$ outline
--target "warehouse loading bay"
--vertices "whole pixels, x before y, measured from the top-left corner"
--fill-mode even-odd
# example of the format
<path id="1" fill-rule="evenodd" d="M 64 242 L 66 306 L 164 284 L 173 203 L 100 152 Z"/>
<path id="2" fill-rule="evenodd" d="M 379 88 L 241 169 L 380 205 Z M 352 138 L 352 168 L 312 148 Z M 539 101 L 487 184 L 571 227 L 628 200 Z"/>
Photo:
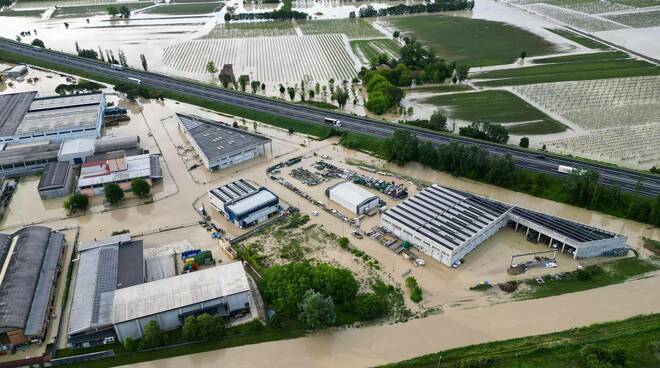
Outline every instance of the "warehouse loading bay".
<path id="1" fill-rule="evenodd" d="M 325 162 L 343 170 L 347 170 L 405 187 L 409 197 L 419 192 L 413 178 L 395 177 L 379 170 L 362 169 L 353 163 L 363 162 L 380 167 L 384 163 L 365 154 L 345 149 L 337 144 L 338 138 L 319 141 L 260 124 L 220 115 L 192 106 L 169 101 L 134 104 L 110 95 L 108 99 L 127 109 L 130 119 L 104 131 L 104 135 L 139 135 L 141 147 L 160 155 L 164 180 L 154 188 L 154 200 L 149 203 L 128 202 L 126 206 L 109 210 L 94 198 L 90 212 L 74 220 L 66 218 L 61 199 L 40 200 L 36 190 L 38 176 L 21 177 L 2 221 L 2 228 L 13 229 L 26 225 L 29 218 L 56 229 L 80 222 L 79 239 L 83 241 L 106 238 L 114 231 L 129 230 L 132 236 L 143 241 L 145 257 L 149 258 L 151 252 L 159 254 L 172 245 L 211 251 L 216 262 L 223 264 L 230 262 L 232 258 L 222 250 L 220 241 L 212 236 L 213 232 L 197 223 L 201 219 L 196 210 L 203 206 L 211 217 L 211 222 L 224 231 L 223 237 L 231 238 L 243 235 L 251 229 L 241 229 L 230 223 L 208 203 L 208 191 L 238 179 L 244 179 L 266 188 L 278 196 L 283 204 L 295 207 L 310 217 L 310 222 L 340 236 L 347 236 L 353 245 L 377 259 L 385 272 L 402 285 L 406 275 L 415 276 L 424 290 L 425 298 L 422 307 L 444 306 L 461 308 L 462 301 L 471 300 L 471 307 L 481 295 L 467 289 L 483 281 L 498 282 L 519 278 L 532 278 L 542 274 L 575 270 L 579 263 L 568 254 L 558 255 L 556 269 L 535 268 L 522 275 L 514 276 L 506 272 L 512 255 L 548 250 L 547 246 L 528 242 L 522 232 L 507 228 L 500 231 L 467 256 L 459 269 L 449 268 L 413 249 L 398 254 L 382 244 L 382 240 L 370 238 L 367 233 L 380 225 L 380 212 L 361 216 L 359 226 L 353 221 L 357 216 L 326 197 L 325 190 L 346 180 L 338 177 L 323 178 L 318 169 L 319 162 Z M 241 127 L 265 135 L 273 141 L 265 154 L 226 169 L 210 172 L 199 162 L 176 121 L 176 113 L 189 113 L 229 124 L 236 122 Z M 381 199 L 388 208 L 400 203 L 401 199 L 364 186 L 359 186 Z M 67 327 L 65 322 L 48 332 L 59 336 L 58 348 L 67 347 Z M 268 173 L 267 168 L 292 159 L 294 163 L 279 168 L 277 173 Z M 60 320 L 68 321 L 71 301 L 70 296 Z M 302 181 L 308 173 L 314 174 L 306 179 L 319 180 L 317 185 L 308 185 Z M 74 244 L 74 230 L 67 232 L 68 244 Z M 431 178 L 430 170 L 420 169 L 419 176 Z M 55 303 L 60 304 L 64 298 L 60 287 Z M 424 261 L 425 266 L 414 266 L 413 257 Z M 351 235 L 356 229 L 363 235 L 361 239 Z M 308 199 L 327 206 L 328 212 Z M 407 301 L 414 310 L 420 307 Z M 148 270 L 158 272 L 153 264 Z M 147 225 L 144 220 L 147 216 L 151 219 Z M 412 254 L 407 260 L 402 254 Z M 27 351 L 26 355 L 37 355 Z"/>

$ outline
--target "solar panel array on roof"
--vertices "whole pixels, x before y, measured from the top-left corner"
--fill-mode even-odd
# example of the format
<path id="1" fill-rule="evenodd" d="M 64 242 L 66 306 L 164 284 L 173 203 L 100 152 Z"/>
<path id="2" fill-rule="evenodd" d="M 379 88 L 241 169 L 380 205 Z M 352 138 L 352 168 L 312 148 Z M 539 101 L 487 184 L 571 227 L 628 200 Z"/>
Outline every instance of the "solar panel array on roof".
<path id="1" fill-rule="evenodd" d="M 244 179 L 240 179 L 215 189 L 210 192 L 226 205 L 231 204 L 241 199 L 249 196 L 254 194 L 258 192 L 258 188 L 257 188 L 245 180 Z"/>
<path id="2" fill-rule="evenodd" d="M 553 216 L 532 211 L 527 209 L 517 207 L 511 212 L 514 214 L 522 217 L 558 233 L 579 243 L 612 238 L 616 236 L 614 234 L 588 226 Z"/>
<path id="3" fill-rule="evenodd" d="M 452 190 L 436 185 L 430 187 L 387 211 L 384 215 L 409 227 L 446 248 L 452 250 L 459 246 L 476 234 L 489 226 L 509 208 L 491 206 Z"/>

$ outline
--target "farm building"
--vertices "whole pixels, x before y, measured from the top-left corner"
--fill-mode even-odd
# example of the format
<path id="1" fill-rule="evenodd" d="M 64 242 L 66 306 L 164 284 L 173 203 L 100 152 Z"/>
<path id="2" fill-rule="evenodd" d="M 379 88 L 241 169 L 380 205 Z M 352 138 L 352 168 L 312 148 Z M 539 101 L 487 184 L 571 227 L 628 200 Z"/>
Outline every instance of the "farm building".
<path id="1" fill-rule="evenodd" d="M 205 166 L 210 171 L 226 168 L 256 157 L 265 153 L 265 145 L 271 143 L 271 139 L 258 134 L 252 133 L 217 122 L 190 115 L 177 114 L 180 128 L 184 133 Z"/>
<path id="2" fill-rule="evenodd" d="M 61 197 L 68 195 L 71 191 L 75 176 L 73 172 L 73 166 L 68 162 L 51 162 L 46 165 L 39 182 L 38 187 L 38 193 L 42 199 Z"/>
<path id="3" fill-rule="evenodd" d="M 129 234 L 122 234 L 98 241 L 82 242 L 78 248 L 78 261 L 67 333 L 69 346 L 84 347 L 114 335 L 112 320 L 112 311 L 114 292 L 119 289 L 141 284 L 145 281 L 142 240 L 132 240 Z"/>
<path id="4" fill-rule="evenodd" d="M 35 174 L 41 172 L 49 162 L 56 162 L 60 157 L 62 162 L 71 159 L 81 158 L 81 151 L 76 152 L 68 148 L 62 150 L 62 146 L 68 141 L 61 142 L 49 143 L 44 141 L 38 144 L 7 146 L 0 150 L 0 175 L 8 177 Z M 129 155 L 140 154 L 138 137 L 134 136 L 116 137 L 99 139 L 95 141 L 93 158 L 111 152 L 124 150 Z M 91 157 L 84 157 L 83 162 Z"/>
<path id="5" fill-rule="evenodd" d="M 5 71 L 4 74 L 7 78 L 13 78 L 13 79 L 21 77 L 26 74 L 27 74 L 28 70 L 28 66 L 24 64 L 20 64 L 13 67 Z"/>
<path id="6" fill-rule="evenodd" d="M 103 93 L 94 93 L 47 97 L 38 97 L 36 91 L 10 94 L 0 95 L 0 143 L 28 143 L 38 141 L 58 141 L 82 137 L 89 138 L 97 138 L 101 136 L 105 105 L 105 98 Z"/>
<path id="7" fill-rule="evenodd" d="M 123 156 L 116 158 L 105 159 L 98 161 L 87 162 L 82 165 L 78 186 L 81 193 L 92 196 L 103 194 L 104 190 L 104 185 L 111 183 L 115 183 L 125 190 L 129 190 L 132 179 L 140 178 L 144 179 L 151 184 L 153 180 L 162 179 L 162 175 L 158 156 L 146 154 L 132 156 Z"/>
<path id="8" fill-rule="evenodd" d="M 567 251 L 577 258 L 600 256 L 610 252 L 627 248 L 626 237 L 574 222 L 459 191 L 434 185 L 386 211 L 381 218 L 381 225 L 402 239 L 409 242 L 426 254 L 448 266 L 456 263 L 505 226 L 526 230 L 527 238 L 537 242 L 542 241 L 563 251 Z"/>
<path id="9" fill-rule="evenodd" d="M 380 200 L 377 196 L 366 190 L 350 182 L 343 182 L 327 188 L 325 193 L 328 198 L 357 215 L 361 215 L 370 210 L 379 206 Z"/>
<path id="10" fill-rule="evenodd" d="M 65 245 L 64 235 L 42 226 L 31 226 L 19 230 L 12 234 L 0 234 L 0 352 L 10 351 L 14 346 L 30 343 L 40 342 L 44 340 L 54 306 L 55 290 L 62 264 Z"/>
<path id="11" fill-rule="evenodd" d="M 238 180 L 209 191 L 209 199 L 212 207 L 222 213 L 229 221 L 242 228 L 250 226 L 264 221 L 280 213 L 279 198 L 274 194 L 265 188 L 256 186 L 242 179 Z"/>
<path id="12" fill-rule="evenodd" d="M 171 330 L 181 326 L 186 317 L 206 313 L 229 317 L 236 313 L 249 308 L 251 293 L 247 277 L 241 262 L 235 262 L 228 264 L 222 265 L 130 287 L 116 290 L 114 294 L 113 317 L 114 328 L 118 337 L 121 342 L 128 337 L 137 338 L 142 337 L 145 325 L 150 321 L 155 320 L 163 330 Z"/>

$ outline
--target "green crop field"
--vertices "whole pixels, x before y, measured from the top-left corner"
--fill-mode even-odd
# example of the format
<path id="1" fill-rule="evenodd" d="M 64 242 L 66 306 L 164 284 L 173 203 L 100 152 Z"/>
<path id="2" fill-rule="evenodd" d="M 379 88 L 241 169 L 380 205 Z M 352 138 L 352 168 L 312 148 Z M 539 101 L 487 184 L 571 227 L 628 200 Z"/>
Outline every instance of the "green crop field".
<path id="1" fill-rule="evenodd" d="M 602 367 L 631 367 L 648 368 L 660 366 L 660 313 L 631 318 L 626 320 L 600 324 L 548 334 L 488 343 L 453 349 L 423 356 L 397 363 L 383 366 L 389 368 L 485 367 L 490 368 L 560 368 L 569 367 L 573 368 Z M 581 349 L 588 344 L 593 344 L 605 348 L 619 348 L 624 350 L 625 361 L 623 365 L 604 364 L 600 365 L 585 365 L 580 354 Z M 480 360 L 487 363 L 478 364 L 473 362 Z"/>
<path id="2" fill-rule="evenodd" d="M 329 20 L 321 20 L 299 21 L 297 23 L 302 33 L 306 35 L 321 34 L 334 34 L 332 33 L 344 34 L 350 39 L 361 39 L 386 38 L 386 36 L 373 27 L 370 23 L 363 19 L 331 19 Z"/>
<path id="3" fill-rule="evenodd" d="M 581 54 L 562 56 L 543 58 L 535 59 L 534 62 L 536 64 L 557 63 L 578 62 L 589 62 L 605 60 L 624 59 L 629 59 L 629 55 L 623 52 L 617 51 L 610 52 L 598 52 L 585 54 Z"/>
<path id="4" fill-rule="evenodd" d="M 77 6 L 67 7 L 58 7 L 53 13 L 51 17 L 54 18 L 68 18 L 89 16 L 96 15 L 107 14 L 107 10 L 108 4 L 104 5 Z M 144 8 L 153 4 L 146 2 L 140 2 L 138 3 L 122 3 L 117 6 L 125 6 L 131 10 L 131 11 Z"/>
<path id="5" fill-rule="evenodd" d="M 41 17 L 44 12 L 44 10 L 30 10 L 20 11 L 7 10 L 0 12 L 0 17 Z"/>
<path id="6" fill-rule="evenodd" d="M 612 2 L 631 6 L 636 7 L 644 7 L 655 6 L 660 5 L 660 0 L 609 0 L 612 1 Z"/>
<path id="7" fill-rule="evenodd" d="M 269 37 L 296 35 L 296 34 L 291 21 L 271 21 L 269 22 L 243 23 L 219 23 L 206 35 L 201 38 L 208 38 L 206 39 L 229 38 Z"/>
<path id="8" fill-rule="evenodd" d="M 224 4 L 220 2 L 213 3 L 178 4 L 162 5 L 150 8 L 142 12 L 144 14 L 152 14 L 175 15 L 207 14 L 217 12 L 223 8 Z"/>
<path id="9" fill-rule="evenodd" d="M 441 85 L 424 85 L 406 89 L 406 93 L 444 93 L 455 92 L 468 91 L 473 89 L 469 85 L 465 84 L 445 84 Z"/>
<path id="10" fill-rule="evenodd" d="M 606 50 L 610 49 L 608 46 L 602 43 L 580 35 L 571 31 L 559 29 L 546 29 L 549 31 L 581 45 L 588 48 Z"/>
<path id="11" fill-rule="evenodd" d="M 481 73 L 472 77 L 476 79 L 493 79 L 475 83 L 481 86 L 502 86 L 531 84 L 568 81 L 603 79 L 641 76 L 660 75 L 660 67 L 641 60 L 625 59 L 616 59 L 587 62 L 561 62 L 561 57 L 555 59 L 556 64 L 552 64 L 512 69 L 505 69 Z M 575 56 L 570 56 L 568 60 Z"/>
<path id="12" fill-rule="evenodd" d="M 515 61 L 523 50 L 530 56 L 537 56 L 556 52 L 555 46 L 541 37 L 527 31 L 505 23 L 460 17 L 437 15 L 424 15 L 393 17 L 389 17 L 385 20 L 405 35 L 414 37 L 433 48 L 440 57 L 454 61 L 466 63 L 471 66 L 480 66 L 506 64 Z"/>
<path id="13" fill-rule="evenodd" d="M 358 40 L 350 41 L 350 44 L 353 51 L 364 63 L 368 63 L 383 53 L 387 54 L 389 58 L 398 58 L 400 47 L 398 43 L 389 39 L 378 39 L 374 40 Z"/>
<path id="14" fill-rule="evenodd" d="M 524 134 L 546 134 L 560 132 L 566 130 L 565 126 L 549 117 L 513 94 L 506 91 L 491 90 L 487 91 L 459 93 L 434 96 L 422 101 L 443 109 L 449 117 L 472 122 L 480 120 L 495 123 L 524 123 Z M 506 129 L 513 133 L 518 125 L 514 125 Z"/>

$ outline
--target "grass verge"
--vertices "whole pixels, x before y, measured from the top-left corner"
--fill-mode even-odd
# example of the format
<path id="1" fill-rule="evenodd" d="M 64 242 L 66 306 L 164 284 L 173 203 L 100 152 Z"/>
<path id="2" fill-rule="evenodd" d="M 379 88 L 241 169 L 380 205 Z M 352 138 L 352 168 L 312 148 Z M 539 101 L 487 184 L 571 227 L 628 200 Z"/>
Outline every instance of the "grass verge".
<path id="1" fill-rule="evenodd" d="M 622 59 L 629 59 L 629 55 L 623 52 L 617 51 L 612 51 L 608 52 L 597 52 L 585 54 L 581 54 L 561 56 L 552 57 L 535 59 L 534 62 L 536 64 L 557 63 L 576 62 L 588 62 L 605 60 Z"/>
<path id="2" fill-rule="evenodd" d="M 162 93 L 163 97 L 191 104 L 212 110 L 249 119 L 254 120 L 285 129 L 323 139 L 329 137 L 332 133 L 331 129 L 321 125 L 311 124 L 298 120 L 268 113 L 261 112 L 239 106 L 230 105 L 193 96 L 179 92 L 168 90 L 164 90 L 148 87 L 152 90 L 156 90 Z M 79 76 L 84 78 L 101 82 L 113 85 L 122 82 L 118 80 L 101 74 L 85 71 L 74 67 L 57 64 L 35 58 L 23 56 L 0 50 L 0 60 L 12 63 L 24 63 Z"/>
<path id="3" fill-rule="evenodd" d="M 210 2 L 212 3 L 184 4 L 179 4 L 161 5 L 147 9 L 140 13 L 145 14 L 152 14 L 175 15 L 184 15 L 207 14 L 217 12 L 223 8 L 224 4 L 217 2 Z"/>
<path id="4" fill-rule="evenodd" d="M 571 31 L 559 29 L 553 29 L 545 28 L 549 31 L 558 35 L 581 45 L 588 48 L 592 49 L 609 50 L 610 48 L 606 45 L 602 43 L 592 39 L 583 36 Z"/>
<path id="5" fill-rule="evenodd" d="M 581 328 L 576 328 L 555 333 L 481 344 L 439 352 L 384 366 L 390 368 L 480 367 L 479 365 L 466 365 L 468 361 L 480 360 L 490 362 L 483 367 L 493 368 L 550 368 L 563 367 L 584 368 L 580 351 L 584 345 L 593 344 L 607 348 L 619 347 L 625 350 L 626 367 L 658 367 L 660 363 L 660 314 L 635 317 L 621 321 L 604 323 Z"/>
<path id="6" fill-rule="evenodd" d="M 581 270 L 569 273 L 560 278 L 555 278 L 550 275 L 543 277 L 543 283 L 540 283 L 536 280 L 529 280 L 525 281 L 530 290 L 519 291 L 516 297 L 520 299 L 530 299 L 541 298 L 592 289 L 623 282 L 633 277 L 639 276 L 649 272 L 657 270 L 658 266 L 650 262 L 636 258 L 626 258 L 608 262 L 598 265 L 589 266 Z"/>

